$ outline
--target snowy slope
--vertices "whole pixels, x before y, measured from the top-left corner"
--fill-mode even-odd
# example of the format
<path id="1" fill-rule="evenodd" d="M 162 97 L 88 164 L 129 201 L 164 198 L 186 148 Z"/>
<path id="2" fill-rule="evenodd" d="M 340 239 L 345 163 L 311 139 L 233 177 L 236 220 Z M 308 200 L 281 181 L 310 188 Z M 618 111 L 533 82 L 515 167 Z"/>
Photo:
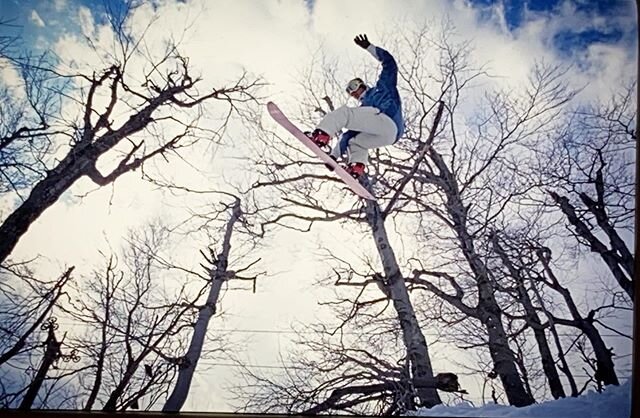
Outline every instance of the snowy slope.
<path id="1" fill-rule="evenodd" d="M 628 418 L 630 414 L 630 396 L 631 386 L 629 381 L 619 386 L 608 386 L 601 394 L 591 391 L 576 398 L 567 398 L 559 400 L 548 401 L 522 408 L 510 406 L 492 404 L 475 408 L 468 404 L 463 404 L 452 406 L 438 406 L 431 409 L 422 409 L 411 415 L 431 417 L 489 417 L 566 418 Z"/>

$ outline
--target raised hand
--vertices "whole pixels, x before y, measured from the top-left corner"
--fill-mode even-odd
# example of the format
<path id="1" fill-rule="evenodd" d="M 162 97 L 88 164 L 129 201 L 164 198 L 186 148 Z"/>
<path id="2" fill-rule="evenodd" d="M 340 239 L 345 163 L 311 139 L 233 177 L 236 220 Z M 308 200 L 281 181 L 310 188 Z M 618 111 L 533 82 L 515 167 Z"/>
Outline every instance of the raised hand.
<path id="1" fill-rule="evenodd" d="M 360 34 L 362 35 L 358 35 L 354 38 L 354 42 L 359 46 L 365 49 L 367 49 L 371 44 L 368 39 L 366 34 Z"/>

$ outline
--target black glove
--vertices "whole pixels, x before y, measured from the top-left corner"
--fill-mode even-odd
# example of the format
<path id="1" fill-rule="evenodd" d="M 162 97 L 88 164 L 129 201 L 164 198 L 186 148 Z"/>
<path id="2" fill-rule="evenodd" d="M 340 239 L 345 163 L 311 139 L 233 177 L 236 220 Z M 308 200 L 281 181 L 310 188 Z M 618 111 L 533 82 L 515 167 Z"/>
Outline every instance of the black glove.
<path id="1" fill-rule="evenodd" d="M 365 49 L 367 49 L 371 44 L 368 39 L 366 34 L 361 34 L 363 35 L 358 35 L 354 38 L 354 42 L 359 46 Z"/>

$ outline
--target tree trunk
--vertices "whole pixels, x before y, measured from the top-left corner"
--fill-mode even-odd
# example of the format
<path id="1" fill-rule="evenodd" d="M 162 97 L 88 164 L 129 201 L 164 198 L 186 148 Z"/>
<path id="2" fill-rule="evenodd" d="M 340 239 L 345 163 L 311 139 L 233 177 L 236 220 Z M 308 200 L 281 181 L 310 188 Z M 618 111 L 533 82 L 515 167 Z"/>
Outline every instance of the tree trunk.
<path id="1" fill-rule="evenodd" d="M 562 398 L 566 396 L 550 349 L 548 343 L 546 336 L 539 317 L 535 308 L 524 285 L 524 279 L 505 251 L 500 244 L 497 234 L 493 234 L 491 239 L 493 244 L 494 249 L 509 272 L 510 277 L 515 280 L 519 301 L 523 307 L 526 315 L 525 320 L 532 330 L 541 356 L 541 361 L 552 395 L 555 399 Z"/>
<path id="2" fill-rule="evenodd" d="M 475 275 L 478 289 L 478 306 L 479 318 L 487 328 L 489 349 L 494 365 L 495 371 L 499 376 L 510 404 L 518 407 L 530 405 L 536 401 L 528 394 L 518 373 L 514 354 L 509 345 L 502 319 L 502 312 L 494 296 L 494 289 L 489 280 L 486 267 L 475 252 L 471 238 L 467 235 L 466 230 L 462 234 L 463 250 Z"/>
<path id="3" fill-rule="evenodd" d="M 46 342 L 46 348 L 42 363 L 34 379 L 28 389 L 20 404 L 19 409 L 23 410 L 27 410 L 31 409 L 44 380 L 49 369 L 60 353 L 60 348 L 62 343 L 57 341 L 54 332 L 54 327 L 51 323 L 49 326 L 48 335 Z"/>
<path id="4" fill-rule="evenodd" d="M 617 254 L 615 250 L 611 250 L 596 237 L 590 230 L 588 225 L 579 218 L 573 206 L 567 197 L 558 195 L 554 192 L 548 193 L 560 207 L 562 211 L 576 230 L 576 233 L 584 239 L 588 241 L 591 251 L 599 254 L 612 273 L 615 279 L 621 287 L 629 296 L 633 301 L 634 295 L 634 289 L 633 282 L 625 273 L 621 267 L 624 263 Z"/>
<path id="5" fill-rule="evenodd" d="M 108 281 L 107 284 L 107 288 L 105 292 L 105 316 L 104 321 L 101 327 L 101 338 L 100 347 L 97 358 L 96 373 L 94 381 L 86 403 L 83 410 L 88 411 L 92 410 L 94 404 L 98 396 L 102 383 L 104 364 L 106 360 L 106 355 L 108 347 L 107 337 L 108 325 L 111 319 L 111 307 L 110 300 L 112 297 L 111 290 L 108 286 Z"/>
<path id="6" fill-rule="evenodd" d="M 579 393 L 575 379 L 572 374 L 564 353 L 560 338 L 553 317 L 547 309 L 535 283 L 532 283 L 532 288 L 534 292 L 542 310 L 546 316 L 549 323 L 550 334 L 552 334 L 560 362 L 559 368 L 565 375 L 569 383 L 571 390 L 571 397 L 577 397 Z"/>
<path id="7" fill-rule="evenodd" d="M 397 260 L 389 241 L 380 208 L 377 202 L 367 201 L 366 205 L 367 217 L 378 252 L 383 265 L 386 286 L 399 320 L 408 359 L 411 365 L 412 377 L 420 379 L 433 379 L 434 376 L 427 344 L 419 325 L 402 275 L 398 265 Z M 436 388 L 421 387 L 416 390 L 422 406 L 429 408 L 442 403 Z"/>
<path id="8" fill-rule="evenodd" d="M 10 214 L 0 226 L 0 263 L 4 262 L 13 250 L 22 235 L 27 231 L 30 226 L 43 212 L 57 201 L 63 193 L 71 187 L 83 174 L 83 167 L 91 162 L 84 158 L 76 159 L 75 154 L 69 153 L 54 169 L 50 171 L 44 179 L 35 185 L 28 197 L 15 211 Z"/>
<path id="9" fill-rule="evenodd" d="M 582 317 L 568 290 L 560 285 L 547 260 L 539 254 L 539 259 L 542 261 L 545 271 L 552 281 L 552 288 L 562 295 L 572 316 L 573 320 L 567 320 L 554 317 L 554 321 L 560 324 L 577 328 L 584 332 L 593 347 L 596 358 L 597 366 L 597 377 L 606 385 L 610 384 L 619 385 L 612 358 L 612 354 L 602 339 L 599 332 L 590 319 Z"/>
<path id="10" fill-rule="evenodd" d="M 43 323 L 45 318 L 55 306 L 59 298 L 63 293 L 63 288 L 71 277 L 71 274 L 75 267 L 73 266 L 66 271 L 58 281 L 49 295 L 46 296 L 47 302 L 47 306 L 24 333 L 20 336 L 16 343 L 8 350 L 0 355 L 0 365 L 1 365 L 9 360 L 23 349 L 32 333 Z"/>
<path id="11" fill-rule="evenodd" d="M 446 210 L 449 216 L 461 250 L 473 274 L 477 285 L 478 295 L 477 317 L 486 327 L 489 339 L 488 340 L 489 349 L 494 365 L 495 371 L 500 377 L 510 404 L 518 407 L 532 404 L 536 401 L 528 394 L 518 373 L 514 353 L 510 349 L 502 321 L 501 310 L 494 296 L 494 289 L 490 281 L 486 266 L 475 251 L 473 239 L 467 229 L 467 209 L 463 203 L 457 181 L 440 154 L 431 146 L 429 150 L 429 155 L 439 171 L 438 175 L 440 180 L 439 185 L 446 195 Z"/>
<path id="12" fill-rule="evenodd" d="M 494 289 L 490 281 L 486 267 L 475 252 L 471 238 L 464 229 L 459 229 L 459 235 L 462 248 L 476 279 L 478 294 L 478 308 L 479 318 L 487 329 L 489 350 L 494 364 L 495 371 L 499 376 L 503 385 L 509 404 L 519 407 L 532 404 L 536 401 L 528 394 L 518 373 L 515 356 L 509 345 L 502 319 L 502 312 L 494 296 Z"/>
<path id="13" fill-rule="evenodd" d="M 240 200 L 236 199 L 232 211 L 232 215 L 227 224 L 222 246 L 222 250 L 217 259 L 216 268 L 210 271 L 211 281 L 211 287 L 205 304 L 200 310 L 194 327 L 194 331 L 187 352 L 184 357 L 185 361 L 180 367 L 177 380 L 172 392 L 163 407 L 163 412 L 176 412 L 181 409 L 188 395 L 192 379 L 204 344 L 209 321 L 216 311 L 216 306 L 222 285 L 226 278 L 228 261 L 231 245 L 231 237 L 234 225 L 241 215 Z"/>
<path id="14" fill-rule="evenodd" d="M 529 405 L 534 403 L 534 399 L 528 394 L 518 373 L 515 356 L 509 345 L 502 323 L 501 313 L 495 301 L 492 302 L 493 297 L 492 293 L 488 294 L 486 291 L 482 291 L 479 298 L 484 301 L 478 310 L 480 315 L 480 320 L 485 324 L 489 339 L 488 343 L 490 354 L 494 364 L 494 369 L 500 378 L 510 405 L 520 407 Z M 479 282 L 479 287 L 485 288 L 490 286 Z"/>
<path id="15" fill-rule="evenodd" d="M 580 198 L 587 207 L 590 212 L 594 215 L 599 226 L 609 238 L 611 248 L 613 252 L 617 257 L 621 266 L 627 273 L 629 277 L 634 278 L 633 268 L 634 258 L 624 241 L 619 235 L 608 217 L 605 207 L 603 192 L 604 186 L 604 182 L 601 167 L 597 172 L 596 176 L 597 202 L 593 200 L 585 193 L 580 193 Z"/>
<path id="16" fill-rule="evenodd" d="M 542 366 L 550 388 L 552 396 L 556 399 L 566 397 L 557 369 L 555 365 L 555 361 L 551 352 L 544 330 L 538 317 L 534 309 L 533 313 L 527 311 L 527 321 L 530 325 L 533 331 L 541 357 Z M 533 308 L 532 304 L 529 308 Z"/>
<path id="17" fill-rule="evenodd" d="M 102 410 L 104 411 L 111 412 L 116 411 L 117 403 L 120 398 L 124 393 L 135 372 L 139 367 L 144 355 L 140 355 L 137 359 L 127 364 L 125 371 L 117 385 L 115 389 L 110 393 L 109 397 L 105 403 Z"/>
<path id="18" fill-rule="evenodd" d="M 598 381 L 602 381 L 606 385 L 620 385 L 616 374 L 611 351 L 606 345 L 601 337 L 599 332 L 595 326 L 589 320 L 584 320 L 580 322 L 582 326 L 581 328 L 591 343 L 596 357 L 596 374 L 595 376 Z"/>

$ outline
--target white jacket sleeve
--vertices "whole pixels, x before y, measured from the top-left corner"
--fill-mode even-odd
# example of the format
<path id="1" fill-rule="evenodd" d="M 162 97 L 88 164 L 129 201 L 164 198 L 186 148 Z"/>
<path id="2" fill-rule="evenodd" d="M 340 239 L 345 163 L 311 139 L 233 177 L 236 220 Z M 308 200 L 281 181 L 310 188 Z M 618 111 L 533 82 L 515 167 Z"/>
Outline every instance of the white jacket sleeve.
<path id="1" fill-rule="evenodd" d="M 372 56 L 378 60 L 380 60 L 380 59 L 376 53 L 376 47 L 372 44 L 370 44 L 366 49 Z"/>

